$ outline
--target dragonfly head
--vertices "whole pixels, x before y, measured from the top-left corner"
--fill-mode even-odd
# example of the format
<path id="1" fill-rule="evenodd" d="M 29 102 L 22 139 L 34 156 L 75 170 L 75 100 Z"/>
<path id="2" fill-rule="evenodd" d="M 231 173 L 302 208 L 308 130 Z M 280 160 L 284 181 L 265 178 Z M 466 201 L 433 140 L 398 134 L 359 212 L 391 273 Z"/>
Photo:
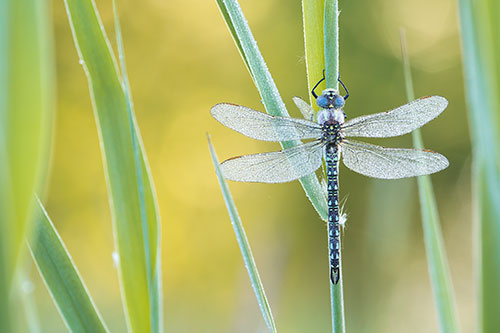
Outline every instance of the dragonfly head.
<path id="1" fill-rule="evenodd" d="M 343 107 L 345 103 L 345 102 L 344 98 L 334 89 L 331 88 L 323 90 L 322 94 L 316 99 L 316 104 L 320 107 L 324 109 L 339 109 Z"/>

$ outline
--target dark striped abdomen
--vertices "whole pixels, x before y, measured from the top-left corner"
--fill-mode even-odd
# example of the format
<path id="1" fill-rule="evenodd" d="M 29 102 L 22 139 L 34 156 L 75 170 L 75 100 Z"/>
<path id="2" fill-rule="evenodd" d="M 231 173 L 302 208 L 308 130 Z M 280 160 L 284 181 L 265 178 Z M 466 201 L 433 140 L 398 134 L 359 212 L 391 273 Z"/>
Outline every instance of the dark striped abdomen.
<path id="1" fill-rule="evenodd" d="M 333 284 L 337 284 L 340 277 L 340 218 L 339 214 L 338 183 L 338 172 L 339 156 L 337 146 L 334 144 L 327 144 L 325 157 L 326 163 L 327 182 L 328 204 L 328 233 L 330 272 L 330 279 Z"/>

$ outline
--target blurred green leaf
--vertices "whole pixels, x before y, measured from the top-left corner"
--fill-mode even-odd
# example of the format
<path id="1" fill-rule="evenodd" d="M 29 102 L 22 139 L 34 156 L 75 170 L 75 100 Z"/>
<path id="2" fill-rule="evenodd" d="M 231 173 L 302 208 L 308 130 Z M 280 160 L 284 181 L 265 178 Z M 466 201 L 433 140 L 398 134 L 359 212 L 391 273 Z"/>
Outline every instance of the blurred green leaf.
<path id="1" fill-rule="evenodd" d="M 459 327 L 452 281 L 442 235 L 438 210 L 431 179 L 429 175 L 417 177 L 421 213 L 430 279 L 436 304 L 440 330 L 442 332 L 459 332 Z M 415 100 L 410 64 L 407 52 L 405 34 L 404 29 L 400 31 L 405 84 L 408 102 Z M 412 133 L 414 147 L 418 149 L 424 149 L 423 140 L 419 128 Z"/>
<path id="2" fill-rule="evenodd" d="M 475 243 L 477 256 L 479 309 L 479 319 L 478 328 L 480 332 L 500 332 L 500 317 L 498 313 L 500 306 L 500 229 L 500 95 L 498 91 L 500 87 L 500 22 L 500 2 L 493 0 L 459 0 L 459 6 L 463 59 L 466 87 L 466 98 L 468 106 L 473 156 L 473 203 L 475 207 L 476 233 L 478 237 Z"/>
<path id="3" fill-rule="evenodd" d="M 133 332 L 159 332 L 161 328 L 161 288 L 159 246 L 159 219 L 154 191 L 147 162 L 133 114 L 130 95 L 125 93 L 126 87 L 121 81 L 115 60 L 93 2 L 89 0 L 65 0 L 66 6 L 76 45 L 83 66 L 87 75 L 102 146 L 114 225 L 115 237 L 118 249 L 121 286 L 123 290 L 125 313 L 129 330 Z"/>
<path id="4" fill-rule="evenodd" d="M 34 228 L 34 237 L 29 243 L 33 258 L 48 289 L 67 326 L 71 332 L 108 332 L 77 270 L 62 240 L 55 229 L 47 213 L 41 203 L 38 202 L 38 216 Z"/>
<path id="5" fill-rule="evenodd" d="M 282 99 L 263 58 L 259 50 L 245 18 L 237 1 L 233 0 L 216 0 L 216 1 L 227 24 L 238 47 L 251 74 L 255 84 L 262 98 L 262 101 L 267 112 L 272 115 L 283 116 L 289 116 Z M 322 219 L 326 221 L 327 215 L 327 209 L 325 193 L 314 173 L 299 179 L 307 196 Z M 300 140 L 280 142 L 283 148 L 287 148 L 301 144 Z"/>
<path id="6" fill-rule="evenodd" d="M 303 25 L 305 49 L 306 67 L 310 103 L 317 112 L 318 109 L 315 100 L 311 93 L 312 89 L 315 85 L 322 77 L 322 72 L 325 67 L 323 27 L 324 0 L 302 0 Z"/>
<path id="7" fill-rule="evenodd" d="M 52 46 L 52 40 L 49 2 L 28 0 L 0 0 L 0 191 L 0 332 L 8 332 L 14 327 L 10 325 L 9 304 L 10 292 L 15 269 L 19 259 L 24 240 L 33 218 L 34 194 L 41 190 L 47 170 L 50 128 L 54 103 L 54 94 Z"/>
<path id="8" fill-rule="evenodd" d="M 209 137 L 208 138 L 209 148 L 216 173 L 231 221 L 243 258 L 255 294 L 264 319 L 270 332 L 276 332 L 276 327 L 273 318 L 270 306 L 267 299 L 252 253 L 245 231 L 229 189 L 219 167 L 219 162 Z"/>

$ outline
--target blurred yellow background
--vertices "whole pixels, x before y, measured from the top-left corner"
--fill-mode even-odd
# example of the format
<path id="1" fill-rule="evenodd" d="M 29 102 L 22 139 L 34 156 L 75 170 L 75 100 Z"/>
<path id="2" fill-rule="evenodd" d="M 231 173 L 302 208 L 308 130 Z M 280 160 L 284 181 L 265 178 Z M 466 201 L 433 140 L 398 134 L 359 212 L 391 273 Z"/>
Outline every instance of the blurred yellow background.
<path id="1" fill-rule="evenodd" d="M 118 2 L 135 109 L 157 191 L 162 221 L 165 332 L 262 332 L 266 330 L 245 269 L 214 172 L 207 145 L 206 133 L 210 133 L 220 160 L 233 156 L 280 149 L 278 144 L 255 141 L 219 125 L 209 114 L 210 107 L 219 102 L 233 102 L 264 111 L 258 94 L 214 1 L 133 1 L 127 0 Z M 445 240 L 463 332 L 473 331 L 474 307 L 472 280 L 470 177 L 470 151 L 455 0 L 361 0 L 340 2 L 340 58 L 342 79 L 352 93 L 345 108 L 348 118 L 383 111 L 406 103 L 399 42 L 399 27 L 406 28 L 416 96 L 439 94 L 450 100 L 447 111 L 423 128 L 424 145 L 447 156 L 451 167 L 433 176 Z M 389 181 L 369 179 L 341 166 L 341 193 L 349 219 L 343 234 L 343 266 L 346 325 L 349 332 L 437 332 L 437 322 L 427 268 L 415 179 Z M 51 176 L 46 206 L 108 326 L 114 332 L 125 332 L 117 275 L 112 258 L 114 244 L 98 138 L 85 75 L 80 66 L 62 1 L 53 1 L 58 83 L 58 105 Z M 280 332 L 330 332 L 330 311 L 326 228 L 305 196 L 299 182 L 276 185 L 229 183 L 245 228 Z M 301 8 L 300 1 L 273 0 L 249 1 L 239 1 L 291 116 L 301 116 L 290 99 L 294 96 L 307 98 Z M 35 269 L 32 273 L 43 332 L 65 331 L 64 325 Z M 114 43 L 114 33 L 111 0 L 96 1 L 110 40 Z M 397 147 L 411 147 L 411 136 L 372 142 Z"/>

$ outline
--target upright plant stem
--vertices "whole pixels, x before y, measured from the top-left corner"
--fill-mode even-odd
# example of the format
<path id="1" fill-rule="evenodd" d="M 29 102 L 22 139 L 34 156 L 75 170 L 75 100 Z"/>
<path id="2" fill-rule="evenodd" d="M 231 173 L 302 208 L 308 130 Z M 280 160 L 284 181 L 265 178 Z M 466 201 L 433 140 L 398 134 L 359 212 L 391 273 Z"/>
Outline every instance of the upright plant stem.
<path id="1" fill-rule="evenodd" d="M 325 0 L 324 15 L 324 44 L 325 66 L 325 75 L 326 87 L 338 89 L 339 67 L 339 49 L 338 0 Z M 331 311 L 332 317 L 332 329 L 334 333 L 345 332 L 345 324 L 343 299 L 342 258 L 342 250 L 341 241 L 339 238 L 339 250 L 340 260 L 339 264 L 340 270 L 340 275 L 338 283 L 334 285 L 330 280 Z"/>
<path id="2" fill-rule="evenodd" d="M 338 7 L 338 0 L 325 0 L 324 19 L 324 44 L 325 66 L 325 79 L 326 87 L 338 89 L 339 67 L 339 24 L 338 18 L 339 14 Z"/>

